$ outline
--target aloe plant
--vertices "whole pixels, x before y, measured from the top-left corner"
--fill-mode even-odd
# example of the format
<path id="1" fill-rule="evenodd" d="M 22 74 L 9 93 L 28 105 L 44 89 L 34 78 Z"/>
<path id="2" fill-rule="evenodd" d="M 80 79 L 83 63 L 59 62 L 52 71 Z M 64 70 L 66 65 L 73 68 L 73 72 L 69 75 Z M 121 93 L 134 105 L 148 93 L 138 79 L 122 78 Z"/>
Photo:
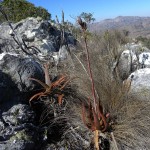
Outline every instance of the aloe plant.
<path id="1" fill-rule="evenodd" d="M 41 85 L 44 89 L 44 91 L 42 92 L 40 92 L 32 96 L 29 101 L 29 102 L 31 106 L 31 101 L 37 99 L 38 99 L 44 96 L 55 95 L 59 96 L 58 97 L 58 102 L 61 106 L 62 100 L 64 96 L 63 90 L 66 86 L 71 80 L 68 76 L 64 75 L 63 75 L 57 80 L 53 82 L 50 79 L 49 73 L 48 70 L 48 64 L 45 64 L 44 67 L 45 79 L 45 83 L 44 83 L 41 81 L 37 79 L 33 78 L 28 78 L 31 80 L 35 81 Z"/>

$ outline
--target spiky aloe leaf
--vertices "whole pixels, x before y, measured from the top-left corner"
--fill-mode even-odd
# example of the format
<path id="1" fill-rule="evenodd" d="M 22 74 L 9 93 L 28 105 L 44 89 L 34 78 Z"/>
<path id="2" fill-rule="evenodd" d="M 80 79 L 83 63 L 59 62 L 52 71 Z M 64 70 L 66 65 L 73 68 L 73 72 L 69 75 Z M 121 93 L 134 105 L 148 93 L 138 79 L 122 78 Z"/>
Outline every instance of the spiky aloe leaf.
<path id="1" fill-rule="evenodd" d="M 93 127 L 94 123 L 93 121 L 94 121 L 92 110 L 92 105 L 89 97 L 89 101 L 88 108 L 89 108 L 88 113 L 88 118 L 89 122 Z M 92 130 L 93 130 L 93 129 L 92 128 Z"/>
<path id="2" fill-rule="evenodd" d="M 61 76 L 58 80 L 52 83 L 52 87 L 55 87 L 60 85 L 61 84 L 66 81 L 66 76 Z"/>
<path id="3" fill-rule="evenodd" d="M 93 108 L 92 111 L 94 119 L 94 124 L 95 130 L 100 130 L 100 123 L 98 117 L 98 116 Z"/>
<path id="4" fill-rule="evenodd" d="M 33 78 L 29 78 L 29 80 L 32 80 L 37 82 L 43 87 L 46 89 L 50 87 L 45 83 L 44 83 L 41 81 L 37 79 Z"/>
<path id="5" fill-rule="evenodd" d="M 38 93 L 32 96 L 29 100 L 30 102 L 34 99 L 38 97 L 43 94 L 43 92 L 39 92 L 41 93 Z"/>
<path id="6" fill-rule="evenodd" d="M 82 102 L 82 120 L 85 125 L 88 129 L 92 130 L 92 125 L 87 123 L 86 120 L 86 114 L 85 110 L 85 106 Z M 88 119 L 89 121 L 89 118 Z"/>
<path id="7" fill-rule="evenodd" d="M 105 115 L 103 113 L 103 109 L 99 102 L 98 101 L 97 107 L 97 111 L 98 119 L 101 120 L 102 120 L 102 122 L 104 126 L 105 127 L 101 130 L 102 132 L 106 131 L 106 130 L 108 126 Z"/>

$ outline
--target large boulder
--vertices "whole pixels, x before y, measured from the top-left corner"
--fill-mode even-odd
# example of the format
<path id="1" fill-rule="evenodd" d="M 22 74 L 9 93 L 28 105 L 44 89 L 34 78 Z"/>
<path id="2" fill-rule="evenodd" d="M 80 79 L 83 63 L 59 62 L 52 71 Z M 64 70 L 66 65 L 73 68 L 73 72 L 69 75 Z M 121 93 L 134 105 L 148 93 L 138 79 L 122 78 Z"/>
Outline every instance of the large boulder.
<path id="1" fill-rule="evenodd" d="M 143 100 L 147 100 L 150 101 L 150 91 L 149 93 L 150 89 L 150 68 L 142 68 L 144 69 L 140 69 L 132 73 L 131 74 L 129 77 L 130 80 L 131 78 L 131 85 L 130 94 L 133 95 L 139 99 L 141 99 L 143 102 Z"/>
<path id="2" fill-rule="evenodd" d="M 11 77 L 12 80 L 15 84 L 19 90 L 19 91 L 26 92 L 33 90 L 37 84 L 34 84 L 28 79 L 32 77 L 43 81 L 44 79 L 44 74 L 40 64 L 36 62 L 36 61 L 31 58 L 22 58 L 22 57 L 11 54 L 6 54 L 8 53 L 3 54 L 2 52 L 3 57 L 1 57 L 0 64 L 0 70 L 4 73 Z M 8 81 L 5 82 L 9 83 Z"/>
<path id="3" fill-rule="evenodd" d="M 132 72 L 136 70 L 138 66 L 138 60 L 136 54 L 131 50 L 124 50 L 121 55 L 118 63 L 118 68 L 119 74 L 121 78 L 122 80 L 123 78 L 123 80 L 128 78 L 128 77 L 131 73 Z"/>

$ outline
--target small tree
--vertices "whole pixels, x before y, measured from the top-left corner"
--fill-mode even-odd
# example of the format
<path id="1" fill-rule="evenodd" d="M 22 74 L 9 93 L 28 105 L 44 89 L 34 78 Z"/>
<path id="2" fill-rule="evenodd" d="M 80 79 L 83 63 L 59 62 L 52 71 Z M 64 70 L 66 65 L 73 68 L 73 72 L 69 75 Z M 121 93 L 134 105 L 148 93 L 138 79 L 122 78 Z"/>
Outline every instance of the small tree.
<path id="1" fill-rule="evenodd" d="M 94 18 L 92 13 L 90 13 L 82 12 L 79 16 L 80 18 L 81 16 L 82 20 L 83 18 L 86 23 L 90 23 L 95 21 L 95 18 Z"/>

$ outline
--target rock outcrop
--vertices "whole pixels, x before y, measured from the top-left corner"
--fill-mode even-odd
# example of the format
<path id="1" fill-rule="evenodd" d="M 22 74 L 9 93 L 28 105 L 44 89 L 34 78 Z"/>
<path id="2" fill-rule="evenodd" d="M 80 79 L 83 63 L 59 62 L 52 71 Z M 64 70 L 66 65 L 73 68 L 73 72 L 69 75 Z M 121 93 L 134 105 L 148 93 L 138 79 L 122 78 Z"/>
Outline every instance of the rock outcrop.
<path id="1" fill-rule="evenodd" d="M 124 80 L 127 79 L 131 73 L 139 69 L 145 68 L 149 68 L 150 66 L 150 62 L 149 58 L 150 54 L 150 50 L 144 47 L 140 44 L 131 43 L 130 45 L 129 43 L 127 44 L 122 48 L 126 49 L 121 53 L 117 66 L 118 68 L 119 75 L 123 81 Z"/>
<path id="2" fill-rule="evenodd" d="M 34 81 L 30 80 L 30 78 L 34 78 L 44 82 L 43 62 L 44 64 L 48 60 L 53 61 L 53 60 L 57 61 L 66 59 L 68 55 L 68 49 L 70 54 L 70 52 L 75 45 L 76 41 L 73 36 L 69 33 L 64 33 L 64 40 L 62 43 L 62 32 L 58 27 L 52 26 L 50 22 L 41 20 L 41 18 L 28 18 L 26 19 L 14 24 L 2 23 L 0 26 L 0 96 L 0 149 L 3 150 L 34 150 L 47 150 L 52 148 L 54 149 L 59 148 L 65 149 L 65 145 L 67 145 L 71 148 L 75 146 L 77 147 L 81 147 L 82 143 L 76 144 L 76 146 L 74 142 L 72 147 L 68 145 L 68 138 L 70 138 L 70 142 L 75 137 L 66 132 L 64 140 L 60 140 L 61 138 L 63 128 L 66 126 L 66 121 L 61 118 L 61 125 L 57 121 L 57 120 L 52 123 L 51 128 L 49 127 L 54 118 L 54 116 L 60 115 L 60 107 L 56 105 L 59 108 L 55 109 L 55 104 L 53 104 L 47 109 L 43 103 L 35 102 L 35 106 L 31 107 L 29 104 L 29 100 L 33 95 L 39 91 L 43 90 L 40 84 Z M 40 124 L 40 118 L 43 112 L 48 111 L 46 115 L 43 125 Z M 50 117 L 47 124 L 46 116 Z M 53 59 L 50 60 L 51 56 Z"/>
<path id="3" fill-rule="evenodd" d="M 68 48 L 71 47 L 71 49 L 76 45 L 76 41 L 74 37 L 69 33 L 65 32 L 64 35 L 64 39 L 66 39 L 62 41 L 62 31 L 58 28 L 54 26 L 52 26 L 50 22 L 41 20 L 41 18 L 35 18 L 31 17 L 14 24 L 2 23 L 0 26 L 0 52 L 7 52 L 24 53 L 23 48 L 27 53 L 24 54 L 33 54 L 40 55 L 38 54 L 45 55 L 43 56 L 48 55 L 52 56 L 54 51 L 55 52 L 59 52 L 59 50 L 63 45 L 67 45 Z"/>

